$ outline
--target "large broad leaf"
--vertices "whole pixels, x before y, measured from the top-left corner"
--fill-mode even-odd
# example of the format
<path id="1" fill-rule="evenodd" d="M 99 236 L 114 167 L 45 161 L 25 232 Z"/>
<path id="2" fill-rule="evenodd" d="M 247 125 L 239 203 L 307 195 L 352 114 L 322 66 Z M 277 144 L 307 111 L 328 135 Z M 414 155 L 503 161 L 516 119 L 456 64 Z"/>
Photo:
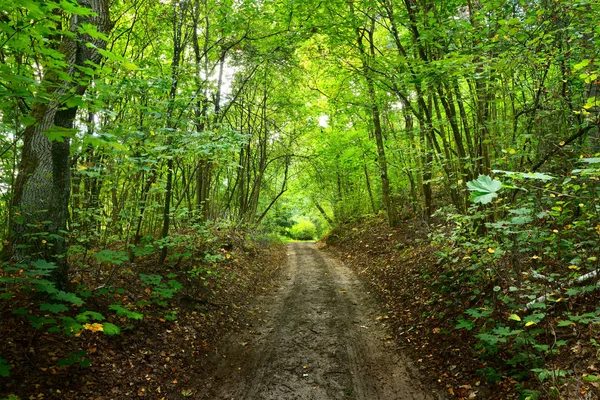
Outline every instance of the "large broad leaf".
<path id="1" fill-rule="evenodd" d="M 475 180 L 473 180 L 467 183 L 467 188 L 471 191 L 471 195 L 470 200 L 475 203 L 487 204 L 491 202 L 492 200 L 498 196 L 498 193 L 501 189 L 502 185 L 500 181 L 492 179 L 490 176 L 485 175 L 481 175 Z"/>

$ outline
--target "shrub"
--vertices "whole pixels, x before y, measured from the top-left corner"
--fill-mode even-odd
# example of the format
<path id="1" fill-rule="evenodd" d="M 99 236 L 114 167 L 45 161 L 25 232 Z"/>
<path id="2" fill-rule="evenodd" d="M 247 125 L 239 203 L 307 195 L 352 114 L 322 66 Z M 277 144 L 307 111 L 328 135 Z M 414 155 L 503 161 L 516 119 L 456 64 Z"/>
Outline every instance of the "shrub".
<path id="1" fill-rule="evenodd" d="M 317 234 L 317 229 L 314 223 L 307 219 L 302 219 L 295 223 L 289 230 L 289 234 L 293 239 L 300 240 L 314 240 Z"/>

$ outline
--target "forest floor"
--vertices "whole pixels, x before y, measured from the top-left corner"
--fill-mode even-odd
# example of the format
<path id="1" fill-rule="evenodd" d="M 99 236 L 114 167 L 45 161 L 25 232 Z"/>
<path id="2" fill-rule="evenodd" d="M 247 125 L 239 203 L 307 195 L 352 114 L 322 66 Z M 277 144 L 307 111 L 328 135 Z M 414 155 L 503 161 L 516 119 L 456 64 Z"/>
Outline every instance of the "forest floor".
<path id="1" fill-rule="evenodd" d="M 159 265 L 155 256 L 147 256 L 128 266 L 124 266 L 112 281 L 118 290 L 86 298 L 86 309 L 102 313 L 111 322 L 121 327 L 121 334 L 109 337 L 100 331 L 85 330 L 70 336 L 33 329 L 29 322 L 12 311 L 22 307 L 35 310 L 40 300 L 28 292 L 16 292 L 9 301 L 0 302 L 0 355 L 13 366 L 9 377 L 0 377 L 0 399 L 38 399 L 113 400 L 144 398 L 161 400 L 168 399 L 200 398 L 201 383 L 212 367 L 203 361 L 220 352 L 221 338 L 228 333 L 242 330 L 253 320 L 253 305 L 256 298 L 270 292 L 279 280 L 286 257 L 286 248 L 281 244 L 250 239 L 243 235 L 226 232 L 218 235 L 211 244 L 203 244 L 201 239 L 193 250 L 201 254 L 208 249 L 223 255 L 214 268 L 218 271 L 189 282 L 183 273 L 190 265 Z M 164 307 L 155 305 L 135 306 L 139 301 L 151 299 L 155 292 L 138 280 L 141 272 L 148 274 L 163 274 L 177 271 L 184 288 Z M 93 291 L 110 276 L 110 270 L 103 271 L 96 265 L 80 271 L 73 268 L 73 280 Z M 142 320 L 128 320 L 115 315 L 107 307 L 115 301 L 143 314 Z M 60 365 L 60 361 L 80 352 L 85 355 L 70 365 Z M 168 318 L 169 313 L 176 313 L 177 318 L 173 320 Z"/>
<path id="2" fill-rule="evenodd" d="M 514 392 L 514 381 L 508 378 L 494 384 L 487 383 L 485 377 L 477 373 L 484 366 L 475 355 L 473 340 L 462 332 L 453 330 L 455 319 L 463 310 L 449 308 L 443 304 L 436 306 L 430 302 L 435 290 L 431 285 L 431 276 L 435 276 L 438 259 L 426 236 L 430 229 L 420 220 L 405 220 L 397 229 L 390 229 L 383 217 L 375 217 L 340 226 L 330 233 L 321 244 L 331 255 L 342 260 L 357 276 L 373 294 L 384 311 L 382 317 L 390 327 L 391 337 L 402 351 L 416 361 L 416 365 L 427 384 L 452 398 L 463 399 L 510 399 L 517 398 Z"/>
<path id="3" fill-rule="evenodd" d="M 294 399 L 303 400 L 352 399 L 377 400 L 440 399 L 432 389 L 424 386 L 413 363 L 400 353 L 374 300 L 351 270 L 343 264 L 316 248 L 315 243 L 289 243 L 288 248 L 288 262 L 279 288 L 265 296 L 255 306 L 254 311 L 259 317 L 245 330 L 235 334 L 225 340 L 229 345 L 207 362 L 216 366 L 214 374 L 206 379 L 205 390 L 197 397 L 204 399 L 230 399 L 265 400 Z"/>

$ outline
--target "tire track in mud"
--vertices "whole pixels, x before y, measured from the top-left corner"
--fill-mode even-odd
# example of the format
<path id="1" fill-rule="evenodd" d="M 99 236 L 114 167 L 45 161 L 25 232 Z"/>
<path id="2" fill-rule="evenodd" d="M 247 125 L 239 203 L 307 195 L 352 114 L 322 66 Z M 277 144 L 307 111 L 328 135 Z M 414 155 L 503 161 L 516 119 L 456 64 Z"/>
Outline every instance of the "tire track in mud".
<path id="1" fill-rule="evenodd" d="M 319 251 L 313 243 L 294 243 L 288 245 L 288 261 L 282 285 L 276 294 L 263 298 L 256 307 L 258 323 L 246 332 L 229 337 L 225 348 L 203 393 L 206 399 L 263 400 L 332 400 L 336 399 L 379 400 L 436 399 L 440 398 L 421 386 L 409 360 L 399 355 L 395 346 L 386 339 L 385 326 L 375 318 L 378 314 L 374 302 L 351 271 L 340 262 Z"/>

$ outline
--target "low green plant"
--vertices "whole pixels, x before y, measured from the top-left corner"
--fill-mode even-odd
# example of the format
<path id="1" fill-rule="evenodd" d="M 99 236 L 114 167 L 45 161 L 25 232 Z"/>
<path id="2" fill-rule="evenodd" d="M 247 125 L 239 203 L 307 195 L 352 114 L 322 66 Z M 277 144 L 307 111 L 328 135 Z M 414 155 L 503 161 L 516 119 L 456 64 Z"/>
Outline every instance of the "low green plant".
<path id="1" fill-rule="evenodd" d="M 480 358 L 493 363 L 503 362 L 511 375 L 518 379 L 534 374 L 541 384 L 552 387 L 546 391 L 558 393 L 560 386 L 569 374 L 569 370 L 549 370 L 544 368 L 546 361 L 568 344 L 567 340 L 546 335 L 549 329 L 568 327 L 584 332 L 584 328 L 600 324 L 600 310 L 577 313 L 559 305 L 598 290 L 597 258 L 600 253 L 600 205 L 596 203 L 600 193 L 600 159 L 582 159 L 584 168 L 572 171 L 568 176 L 559 177 L 548 174 L 495 171 L 497 177 L 481 176 L 468 183 L 471 205 L 466 215 L 447 208 L 441 211 L 449 220 L 454 229 L 438 230 L 429 236 L 438 249 L 439 264 L 444 266 L 433 283 L 441 294 L 463 293 L 464 297 L 454 299 L 462 304 L 467 301 L 474 305 L 456 320 L 455 329 L 468 331 L 477 340 Z M 489 380 L 495 381 L 499 375 L 494 367 L 487 366 L 480 372 Z M 522 388 L 522 398 L 537 399 L 540 392 Z"/>

